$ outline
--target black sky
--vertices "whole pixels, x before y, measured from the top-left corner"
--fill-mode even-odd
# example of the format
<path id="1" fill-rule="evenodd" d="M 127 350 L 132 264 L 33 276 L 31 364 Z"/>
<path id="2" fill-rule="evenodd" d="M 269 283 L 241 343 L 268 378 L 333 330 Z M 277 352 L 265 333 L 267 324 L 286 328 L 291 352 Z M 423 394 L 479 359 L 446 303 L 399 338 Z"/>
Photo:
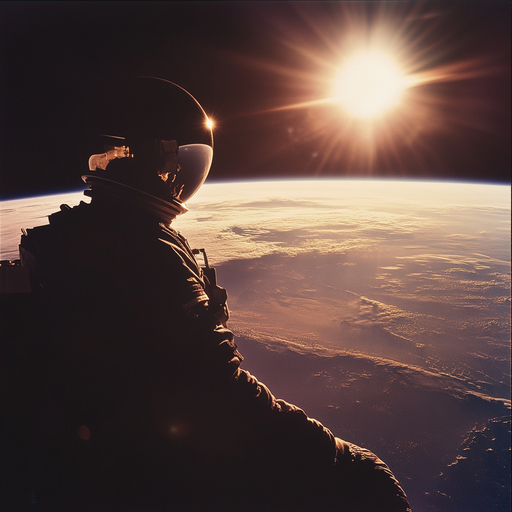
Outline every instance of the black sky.
<path id="1" fill-rule="evenodd" d="M 5 198 L 81 188 L 80 175 L 86 170 L 87 158 L 99 148 L 90 148 L 89 119 L 92 91 L 108 77 L 130 73 L 158 76 L 178 83 L 191 91 L 217 122 L 215 156 L 210 178 L 243 178 L 263 176 L 375 176 L 435 178 L 505 182 L 510 181 L 510 1 L 483 1 L 477 2 L 164 2 L 0 2 L 0 197 Z M 435 111 L 439 128 L 397 140 L 381 139 L 370 169 L 349 159 L 351 127 L 340 128 L 335 157 L 319 161 L 326 144 L 308 130 L 312 119 L 323 114 L 309 109 L 262 112 L 285 104 L 316 99 L 317 92 L 306 76 L 321 76 L 327 63 L 335 63 L 336 47 L 342 46 L 351 19 L 365 19 L 370 28 L 384 15 L 396 21 L 397 30 L 414 41 L 416 53 L 427 48 L 424 66 L 436 66 L 475 61 L 472 77 L 428 85 L 430 97 L 443 97 L 444 104 Z M 317 60 L 305 56 L 305 52 L 317 56 Z"/>

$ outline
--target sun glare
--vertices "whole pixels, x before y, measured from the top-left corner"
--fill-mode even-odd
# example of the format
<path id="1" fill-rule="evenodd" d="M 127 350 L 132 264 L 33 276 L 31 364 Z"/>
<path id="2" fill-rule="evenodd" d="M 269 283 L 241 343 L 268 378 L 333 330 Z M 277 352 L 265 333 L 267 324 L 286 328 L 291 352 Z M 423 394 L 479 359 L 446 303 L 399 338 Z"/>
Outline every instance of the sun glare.
<path id="1" fill-rule="evenodd" d="M 333 91 L 333 100 L 338 102 L 342 105 L 346 112 L 355 117 L 368 119 L 379 116 L 398 104 L 401 96 L 408 83 L 399 67 L 390 56 L 378 51 L 363 51 L 357 53 L 347 60 L 344 64 L 335 80 Z"/>
<path id="2" fill-rule="evenodd" d="M 444 162 L 442 153 L 433 151 L 430 142 L 466 128 L 486 130 L 485 117 L 474 114 L 486 112 L 487 104 L 475 91 L 473 81 L 499 72 L 486 52 L 463 58 L 454 57 L 461 44 L 457 31 L 445 30 L 443 12 L 419 2 L 325 2 L 325 9 L 315 9 L 317 3 L 295 2 L 292 9 L 304 23 L 298 31 L 285 15 L 274 17 L 271 22 L 278 30 L 274 47 L 282 50 L 270 58 L 249 60 L 245 54 L 242 61 L 270 78 L 277 84 L 277 91 L 264 108 L 247 112 L 248 116 L 272 114 L 265 123 L 275 123 L 277 139 L 283 142 L 273 150 L 273 155 L 300 153 L 302 157 L 296 160 L 309 172 L 337 172 L 341 170 L 371 175 L 377 167 L 406 173 L 411 168 L 436 168 Z M 460 85 L 463 81 L 469 86 L 465 90 Z M 283 65 L 285 55 L 290 65 Z"/>
<path id="3" fill-rule="evenodd" d="M 211 130 L 213 130 L 214 126 L 214 123 L 212 119 L 208 117 L 207 116 L 205 123 L 207 128 Z"/>

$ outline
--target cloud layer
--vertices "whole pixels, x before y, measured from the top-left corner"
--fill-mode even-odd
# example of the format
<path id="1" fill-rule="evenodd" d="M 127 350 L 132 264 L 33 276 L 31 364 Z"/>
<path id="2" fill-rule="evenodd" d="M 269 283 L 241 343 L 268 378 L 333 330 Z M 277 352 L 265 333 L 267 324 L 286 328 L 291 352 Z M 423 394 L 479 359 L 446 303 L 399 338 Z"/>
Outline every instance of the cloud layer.
<path id="1" fill-rule="evenodd" d="M 504 481 L 510 436 L 510 187 L 458 183 L 366 181 L 277 181 L 206 184 L 190 202 L 188 213 L 173 223 L 196 248 L 206 248 L 210 263 L 217 267 L 219 283 L 228 289 L 232 328 L 245 357 L 244 366 L 268 385 L 277 396 L 299 405 L 341 437 L 372 449 L 392 466 L 417 510 L 501 511 L 509 502 L 508 486 Z M 42 224 L 61 203 L 77 204 L 83 197 L 78 193 L 5 202 L 1 204 L 1 259 L 16 259 L 20 229 Z"/>

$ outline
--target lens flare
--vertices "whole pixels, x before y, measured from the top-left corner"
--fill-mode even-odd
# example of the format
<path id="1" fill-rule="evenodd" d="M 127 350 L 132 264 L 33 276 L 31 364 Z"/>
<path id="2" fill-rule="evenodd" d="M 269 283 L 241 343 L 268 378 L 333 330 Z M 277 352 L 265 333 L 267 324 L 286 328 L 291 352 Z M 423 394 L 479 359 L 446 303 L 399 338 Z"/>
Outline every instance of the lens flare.
<path id="1" fill-rule="evenodd" d="M 209 117 L 207 117 L 205 123 L 206 127 L 211 130 L 213 130 L 214 126 L 214 121 Z"/>
<path id="2" fill-rule="evenodd" d="M 89 441 L 91 436 L 90 430 L 87 426 L 83 425 L 81 425 L 78 430 L 78 436 L 81 440 L 85 441 Z"/>
<path id="3" fill-rule="evenodd" d="M 427 174 L 449 168 L 454 148 L 448 141 L 456 140 L 460 151 L 466 156 L 468 143 L 464 136 L 476 137 L 475 133 L 486 133 L 498 138 L 505 132 L 487 121 L 495 114 L 497 106 L 488 93 L 488 80 L 499 79 L 507 72 L 500 57 L 478 47 L 466 48 L 474 39 L 464 40 L 460 28 L 454 26 L 449 7 L 434 6 L 421 2 L 296 2 L 292 5 L 276 2 L 275 10 L 260 21 L 272 28 L 271 53 L 250 59 L 247 55 L 231 56 L 240 64 L 248 67 L 266 87 L 272 83 L 272 92 L 261 101 L 261 107 L 243 114 L 255 117 L 252 124 L 255 137 L 265 130 L 272 138 L 255 164 L 264 169 L 267 164 L 289 166 L 309 174 L 331 174 L 372 175 L 376 173 L 397 175 L 424 170 Z"/>

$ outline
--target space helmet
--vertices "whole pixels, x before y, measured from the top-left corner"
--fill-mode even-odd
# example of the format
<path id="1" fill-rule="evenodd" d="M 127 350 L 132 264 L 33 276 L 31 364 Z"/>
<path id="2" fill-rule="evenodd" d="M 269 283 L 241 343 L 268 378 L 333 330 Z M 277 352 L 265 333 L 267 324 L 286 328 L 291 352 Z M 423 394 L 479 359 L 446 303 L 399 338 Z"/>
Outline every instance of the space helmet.
<path id="1" fill-rule="evenodd" d="M 166 223 L 170 223 L 176 216 L 186 212 L 185 202 L 197 192 L 208 175 L 213 157 L 213 141 L 212 124 L 199 102 L 184 88 L 174 83 L 160 78 L 143 76 L 117 82 L 104 88 L 97 102 L 98 107 L 92 115 L 99 152 L 89 157 L 89 170 L 94 172 L 81 176 L 90 188 L 84 194 L 93 197 L 106 197 L 145 209 Z"/>

